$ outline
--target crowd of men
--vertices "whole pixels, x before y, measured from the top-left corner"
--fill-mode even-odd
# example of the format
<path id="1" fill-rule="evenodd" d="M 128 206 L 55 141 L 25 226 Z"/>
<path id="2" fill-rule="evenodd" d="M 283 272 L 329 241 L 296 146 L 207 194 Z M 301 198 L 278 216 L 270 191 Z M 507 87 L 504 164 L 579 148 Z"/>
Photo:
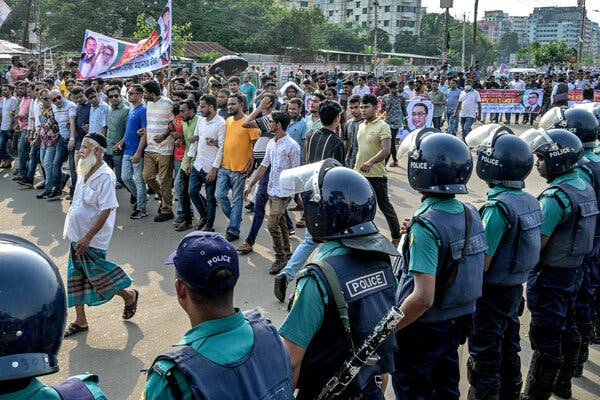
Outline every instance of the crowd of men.
<path id="1" fill-rule="evenodd" d="M 12 236 L 0 236 L 3 276 L 0 286 L 0 305 L 8 319 L 0 319 L 0 331 L 11 339 L 11 349 L 1 348 L 0 381 L 7 381 L 0 393 L 41 399 L 104 398 L 93 375 L 80 375 L 51 390 L 33 378 L 57 371 L 56 353 L 63 338 L 89 330 L 83 305 L 96 306 L 119 296 L 124 300 L 123 319 L 134 318 L 140 295 L 123 269 L 105 259 L 115 222 L 116 189 L 129 190 L 134 221 L 148 217 L 147 198 L 153 195 L 160 204 L 153 221 L 160 223 L 174 220 L 177 232 L 191 230 L 165 262 L 174 265 L 176 298 L 192 324 L 178 346 L 157 358 L 149 370 L 144 399 L 237 398 L 316 398 L 348 357 L 370 336 L 376 324 L 396 305 L 404 317 L 388 337 L 344 389 L 343 398 L 381 399 L 389 378 L 398 399 L 459 399 L 459 345 L 468 341 L 469 399 L 548 399 L 553 394 L 570 399 L 572 377 L 581 376 L 588 353 L 598 309 L 598 198 L 600 190 L 599 122 L 590 110 L 550 108 L 541 128 L 521 140 L 506 126 L 492 126 L 477 146 L 477 176 L 489 185 L 488 199 L 480 211 L 455 197 L 465 193 L 475 162 L 464 140 L 475 120 L 483 120 L 477 88 L 482 84 L 471 70 L 467 76 L 424 76 L 412 83 L 368 76 L 296 77 L 281 87 L 267 79 L 258 90 L 247 77 L 225 77 L 222 69 L 205 78 L 179 71 L 166 82 L 148 73 L 138 81 L 94 79 L 76 83 L 65 70 L 62 81 L 31 81 L 28 70 L 13 58 L 15 83 L 3 86 L 0 152 L 4 169 L 13 168 L 9 142 L 16 144 L 18 157 L 13 180 L 18 184 L 38 187 L 37 200 L 60 200 L 70 179 L 65 234 L 71 240 L 66 301 L 62 281 L 52 260 L 33 244 Z M 288 316 L 278 331 L 256 311 L 244 313 L 233 306 L 233 293 L 239 274 L 239 255 L 251 252 L 265 215 L 273 246 L 274 295 L 284 302 L 288 283 L 298 280 Z M 396 134 L 423 115 L 407 115 L 406 102 L 417 97 L 434 103 L 434 128 L 420 127 L 412 133 L 406 173 L 410 186 L 422 195 L 422 203 L 411 218 L 400 223 L 388 194 L 387 166 L 397 166 Z M 534 353 L 522 395 L 519 327 L 525 286 L 532 319 L 529 335 Z M 537 171 L 549 183 L 538 199 L 522 188 L 535 163 Z M 254 219 L 246 237 L 236 249 L 231 242 L 239 241 L 245 197 Z M 16 310 L 5 293 L 25 287 L 23 303 L 33 305 Z M 565 77 L 559 76 L 549 95 L 550 106 L 559 104 Z M 374 223 L 377 206 L 384 215 L 392 237 L 385 238 Z M 297 227 L 307 227 L 303 241 L 292 251 L 289 237 Z M 218 206 L 229 221 L 224 233 L 214 232 Z M 76 307 L 76 318 L 65 330 L 65 306 Z M 46 335 L 22 335 L 43 325 Z M 588 95 L 594 84 L 589 79 L 583 88 Z M 511 84 L 523 85 L 517 74 Z M 452 109 L 453 91 L 460 91 Z M 460 122 L 463 136 L 455 135 Z M 69 160 L 69 175 L 62 171 Z"/>

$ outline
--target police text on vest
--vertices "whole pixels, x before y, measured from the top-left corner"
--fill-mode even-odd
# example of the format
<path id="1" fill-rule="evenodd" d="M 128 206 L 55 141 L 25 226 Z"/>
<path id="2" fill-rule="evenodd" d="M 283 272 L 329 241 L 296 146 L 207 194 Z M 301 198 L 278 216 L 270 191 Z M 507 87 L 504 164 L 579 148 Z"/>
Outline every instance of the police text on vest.
<path id="1" fill-rule="evenodd" d="M 369 291 L 386 286 L 387 282 L 384 272 L 380 271 L 375 273 L 363 276 L 347 282 L 346 285 L 349 293 L 351 297 L 357 296 Z"/>

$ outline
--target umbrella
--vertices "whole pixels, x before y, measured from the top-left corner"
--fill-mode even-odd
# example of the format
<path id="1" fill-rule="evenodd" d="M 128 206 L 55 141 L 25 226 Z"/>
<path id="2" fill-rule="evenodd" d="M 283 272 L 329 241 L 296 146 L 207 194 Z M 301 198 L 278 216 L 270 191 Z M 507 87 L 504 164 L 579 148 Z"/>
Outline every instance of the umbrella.
<path id="1" fill-rule="evenodd" d="M 224 72 L 226 76 L 238 75 L 244 71 L 248 66 L 248 62 L 243 58 L 239 56 L 235 55 L 227 55 L 219 58 L 215 60 L 209 69 L 209 73 L 214 74 L 217 67 L 220 67 Z"/>

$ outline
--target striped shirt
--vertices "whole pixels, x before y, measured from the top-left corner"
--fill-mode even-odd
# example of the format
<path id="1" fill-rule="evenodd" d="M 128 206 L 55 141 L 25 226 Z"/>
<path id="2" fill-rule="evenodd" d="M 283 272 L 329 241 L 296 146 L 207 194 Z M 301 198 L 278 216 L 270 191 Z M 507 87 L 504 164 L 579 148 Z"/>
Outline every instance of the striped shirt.
<path id="1" fill-rule="evenodd" d="M 171 100 L 163 96 L 157 102 L 147 102 L 146 119 L 147 124 L 146 131 L 146 147 L 145 151 L 157 153 L 163 155 L 173 155 L 174 147 L 174 140 L 171 136 L 159 143 L 155 142 L 154 137 L 165 134 L 168 130 L 169 122 L 173 121 L 173 114 L 172 112 L 173 104 Z"/>

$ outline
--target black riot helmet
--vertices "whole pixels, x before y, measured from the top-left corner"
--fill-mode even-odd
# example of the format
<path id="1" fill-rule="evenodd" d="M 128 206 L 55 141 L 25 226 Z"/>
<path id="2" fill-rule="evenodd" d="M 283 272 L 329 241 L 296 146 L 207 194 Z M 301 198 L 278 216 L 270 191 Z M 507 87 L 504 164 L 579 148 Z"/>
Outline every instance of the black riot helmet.
<path id="1" fill-rule="evenodd" d="M 506 127 L 500 127 L 492 131 L 489 139 L 479 146 L 477 153 L 478 162 L 477 163 L 476 171 L 479 178 L 489 183 L 502 186 L 519 189 L 524 187 L 524 181 L 531 171 L 533 167 L 533 155 L 528 145 L 521 139 L 513 134 L 512 130 Z"/>
<path id="2" fill-rule="evenodd" d="M 554 107 L 547 112 L 542 119 L 539 125 L 542 129 L 548 130 L 553 129 L 563 129 L 573 133 L 580 139 L 584 148 L 596 148 L 599 130 L 599 124 L 594 114 L 587 110 L 579 108 L 564 108 Z"/>
<path id="3" fill-rule="evenodd" d="M 318 186 L 315 190 L 302 193 L 304 205 L 307 228 L 315 241 L 320 242 L 328 240 L 337 240 L 342 238 L 362 236 L 377 233 L 378 230 L 373 221 L 375 217 L 377 205 L 374 190 L 366 178 L 356 171 L 348 168 L 342 167 L 340 163 L 332 159 L 327 159 L 321 166 L 318 177 Z"/>
<path id="4" fill-rule="evenodd" d="M 67 312 L 64 286 L 56 266 L 49 257 L 35 245 L 21 238 L 12 235 L 0 234 L 0 381 L 24 379 L 53 373 L 59 371 L 57 356 L 62 341 Z"/>
<path id="5" fill-rule="evenodd" d="M 576 167 L 584 164 L 588 161 L 584 156 L 584 152 L 582 144 L 580 140 L 575 134 L 563 129 L 553 129 L 544 132 L 535 140 L 531 146 L 533 153 L 538 155 L 544 159 L 548 172 L 554 175 L 560 175 L 570 171 Z"/>
<path id="6" fill-rule="evenodd" d="M 438 133 L 441 131 L 434 129 L 424 129 L 416 136 L 414 148 L 408 154 L 408 176 L 411 187 L 416 190 L 425 193 L 452 194 L 468 194 L 466 184 L 472 172 L 473 166 L 472 156 L 467 146 L 464 142 L 452 135 Z"/>

